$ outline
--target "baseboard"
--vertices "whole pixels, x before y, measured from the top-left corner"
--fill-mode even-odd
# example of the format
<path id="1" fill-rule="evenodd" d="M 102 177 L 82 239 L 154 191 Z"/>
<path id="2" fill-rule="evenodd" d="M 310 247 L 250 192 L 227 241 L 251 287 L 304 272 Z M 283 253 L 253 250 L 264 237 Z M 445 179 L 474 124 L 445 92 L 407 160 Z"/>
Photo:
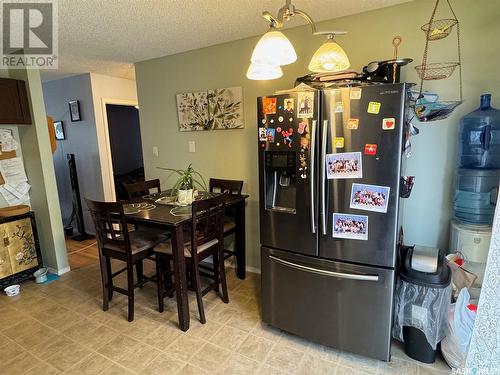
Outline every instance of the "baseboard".
<path id="1" fill-rule="evenodd" d="M 59 270 L 55 269 L 51 267 L 47 267 L 47 268 L 50 273 L 57 274 L 59 276 L 60 276 L 70 271 L 71 271 L 70 265 L 66 267 Z"/>

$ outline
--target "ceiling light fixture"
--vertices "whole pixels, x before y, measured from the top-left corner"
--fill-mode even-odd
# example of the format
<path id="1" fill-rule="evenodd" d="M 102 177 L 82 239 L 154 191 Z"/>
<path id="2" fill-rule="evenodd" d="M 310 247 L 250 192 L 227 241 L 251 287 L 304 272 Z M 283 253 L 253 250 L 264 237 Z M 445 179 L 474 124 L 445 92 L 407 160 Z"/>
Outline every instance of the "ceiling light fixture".
<path id="1" fill-rule="evenodd" d="M 298 60 L 294 47 L 288 39 L 280 30 L 283 26 L 285 21 L 289 21 L 293 16 L 298 15 L 305 19 L 310 24 L 313 35 L 327 35 L 327 40 L 314 54 L 309 65 L 309 70 L 316 72 L 334 72 L 346 69 L 350 66 L 349 61 L 345 52 L 333 39 L 335 35 L 342 35 L 347 33 L 342 31 L 333 31 L 317 32 L 315 23 L 308 14 L 296 8 L 291 2 L 291 0 L 286 0 L 285 5 L 279 9 L 276 17 L 267 11 L 263 11 L 262 15 L 270 24 L 270 28 L 260 39 L 254 49 L 251 58 L 251 64 L 247 72 L 247 78 L 257 80 L 277 79 L 283 75 L 280 66 L 290 64 Z"/>

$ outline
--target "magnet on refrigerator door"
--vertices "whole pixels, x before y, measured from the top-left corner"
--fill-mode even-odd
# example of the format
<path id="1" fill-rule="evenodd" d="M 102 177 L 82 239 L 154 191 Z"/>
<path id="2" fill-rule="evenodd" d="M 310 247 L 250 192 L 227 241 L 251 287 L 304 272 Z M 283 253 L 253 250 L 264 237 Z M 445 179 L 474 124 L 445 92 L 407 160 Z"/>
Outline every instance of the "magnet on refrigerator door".
<path id="1" fill-rule="evenodd" d="M 328 179 L 339 179 L 358 178 L 362 178 L 362 159 L 361 152 L 352 152 L 350 153 L 345 153 L 327 154 L 325 160 L 325 164 Z"/>
<path id="2" fill-rule="evenodd" d="M 335 137 L 334 140 L 334 147 L 337 148 L 344 148 L 344 137 Z"/>
<path id="3" fill-rule="evenodd" d="M 350 208 L 355 209 L 377 212 L 382 213 L 387 213 L 387 211 L 390 193 L 390 187 L 384 186 L 373 185 L 353 183 L 351 189 Z"/>
<path id="4" fill-rule="evenodd" d="M 283 105 L 285 114 L 290 115 L 292 115 L 294 112 L 294 98 L 285 98 L 283 102 Z"/>
<path id="5" fill-rule="evenodd" d="M 263 113 L 266 114 L 274 114 L 276 113 L 276 109 L 277 99 L 276 97 L 264 97 L 263 100 Z"/>
<path id="6" fill-rule="evenodd" d="M 365 144 L 364 150 L 364 154 L 367 155 L 376 155 L 377 153 L 377 144 Z"/>
<path id="7" fill-rule="evenodd" d="M 380 112 L 381 104 L 380 102 L 369 102 L 369 103 L 368 107 L 367 112 L 371 114 L 377 114 Z"/>
<path id="8" fill-rule="evenodd" d="M 258 131 L 259 137 L 259 141 L 267 141 L 267 137 L 266 128 L 262 127 L 259 127 Z"/>
<path id="9" fill-rule="evenodd" d="M 335 113 L 340 113 L 344 112 L 344 103 L 342 102 L 336 102 L 335 105 Z"/>
<path id="10" fill-rule="evenodd" d="M 283 116 L 279 116 L 278 118 L 278 122 L 283 122 L 284 119 Z"/>
<path id="11" fill-rule="evenodd" d="M 277 131 L 273 128 L 267 128 L 266 131 L 266 138 L 267 142 L 274 143 L 275 141 L 275 131 Z"/>
<path id="12" fill-rule="evenodd" d="M 293 141 L 292 137 L 293 133 L 293 129 L 291 128 L 290 127 L 288 131 L 282 130 L 281 135 L 282 133 L 283 139 L 283 143 L 289 147 L 290 149 L 292 146 L 292 141 Z"/>
<path id="13" fill-rule="evenodd" d="M 368 240 L 368 216 L 339 213 L 333 212 L 333 220 L 332 237 L 337 238 L 359 240 Z"/>
<path id="14" fill-rule="evenodd" d="M 352 130 L 357 130 L 358 128 L 359 123 L 359 119 L 354 118 L 350 118 L 347 123 L 347 129 Z"/>
<path id="15" fill-rule="evenodd" d="M 395 118 L 384 118 L 382 121 L 382 129 L 385 130 L 393 130 L 395 129 L 395 125 L 396 123 Z"/>
<path id="16" fill-rule="evenodd" d="M 353 87 L 355 88 L 351 88 L 350 95 L 350 99 L 353 100 L 357 100 L 361 99 L 362 91 L 362 89 L 358 87 Z"/>
<path id="17" fill-rule="evenodd" d="M 309 118 L 313 117 L 314 105 L 314 92 L 302 92 L 298 93 L 298 117 L 301 118 Z"/>

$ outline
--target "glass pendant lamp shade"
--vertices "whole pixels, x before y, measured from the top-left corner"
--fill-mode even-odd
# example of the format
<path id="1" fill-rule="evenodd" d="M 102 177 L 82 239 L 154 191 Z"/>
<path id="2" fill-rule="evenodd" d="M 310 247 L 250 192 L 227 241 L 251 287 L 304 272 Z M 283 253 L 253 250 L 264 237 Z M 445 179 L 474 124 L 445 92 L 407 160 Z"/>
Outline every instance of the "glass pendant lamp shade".
<path id="1" fill-rule="evenodd" d="M 282 70 L 280 66 L 274 66 L 266 64 L 260 63 L 254 63 L 252 62 L 249 67 L 246 75 L 248 79 L 253 80 L 270 80 L 280 78 L 283 74 Z"/>
<path id="2" fill-rule="evenodd" d="M 350 67 L 350 62 L 344 50 L 334 41 L 332 36 L 329 36 L 328 40 L 316 51 L 311 60 L 308 67 L 310 71 L 320 73 L 335 72 L 347 69 Z"/>
<path id="3" fill-rule="evenodd" d="M 290 64 L 297 60 L 297 56 L 293 46 L 283 33 L 272 28 L 271 31 L 266 32 L 261 38 L 254 49 L 251 58 L 252 63 L 266 64 L 274 66 L 278 66 Z"/>

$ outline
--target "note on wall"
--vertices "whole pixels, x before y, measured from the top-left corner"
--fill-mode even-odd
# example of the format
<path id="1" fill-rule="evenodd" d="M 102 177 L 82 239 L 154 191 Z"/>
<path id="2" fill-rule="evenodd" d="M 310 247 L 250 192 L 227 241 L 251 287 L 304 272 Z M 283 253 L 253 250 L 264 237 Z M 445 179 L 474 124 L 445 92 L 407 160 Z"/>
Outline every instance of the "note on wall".
<path id="1" fill-rule="evenodd" d="M 21 157 L 15 157 L 10 159 L 0 160 L 0 172 L 4 181 L 4 185 L 0 186 L 0 193 L 10 206 L 25 203 L 29 198 L 28 193 L 31 187 L 28 182 Z"/>

